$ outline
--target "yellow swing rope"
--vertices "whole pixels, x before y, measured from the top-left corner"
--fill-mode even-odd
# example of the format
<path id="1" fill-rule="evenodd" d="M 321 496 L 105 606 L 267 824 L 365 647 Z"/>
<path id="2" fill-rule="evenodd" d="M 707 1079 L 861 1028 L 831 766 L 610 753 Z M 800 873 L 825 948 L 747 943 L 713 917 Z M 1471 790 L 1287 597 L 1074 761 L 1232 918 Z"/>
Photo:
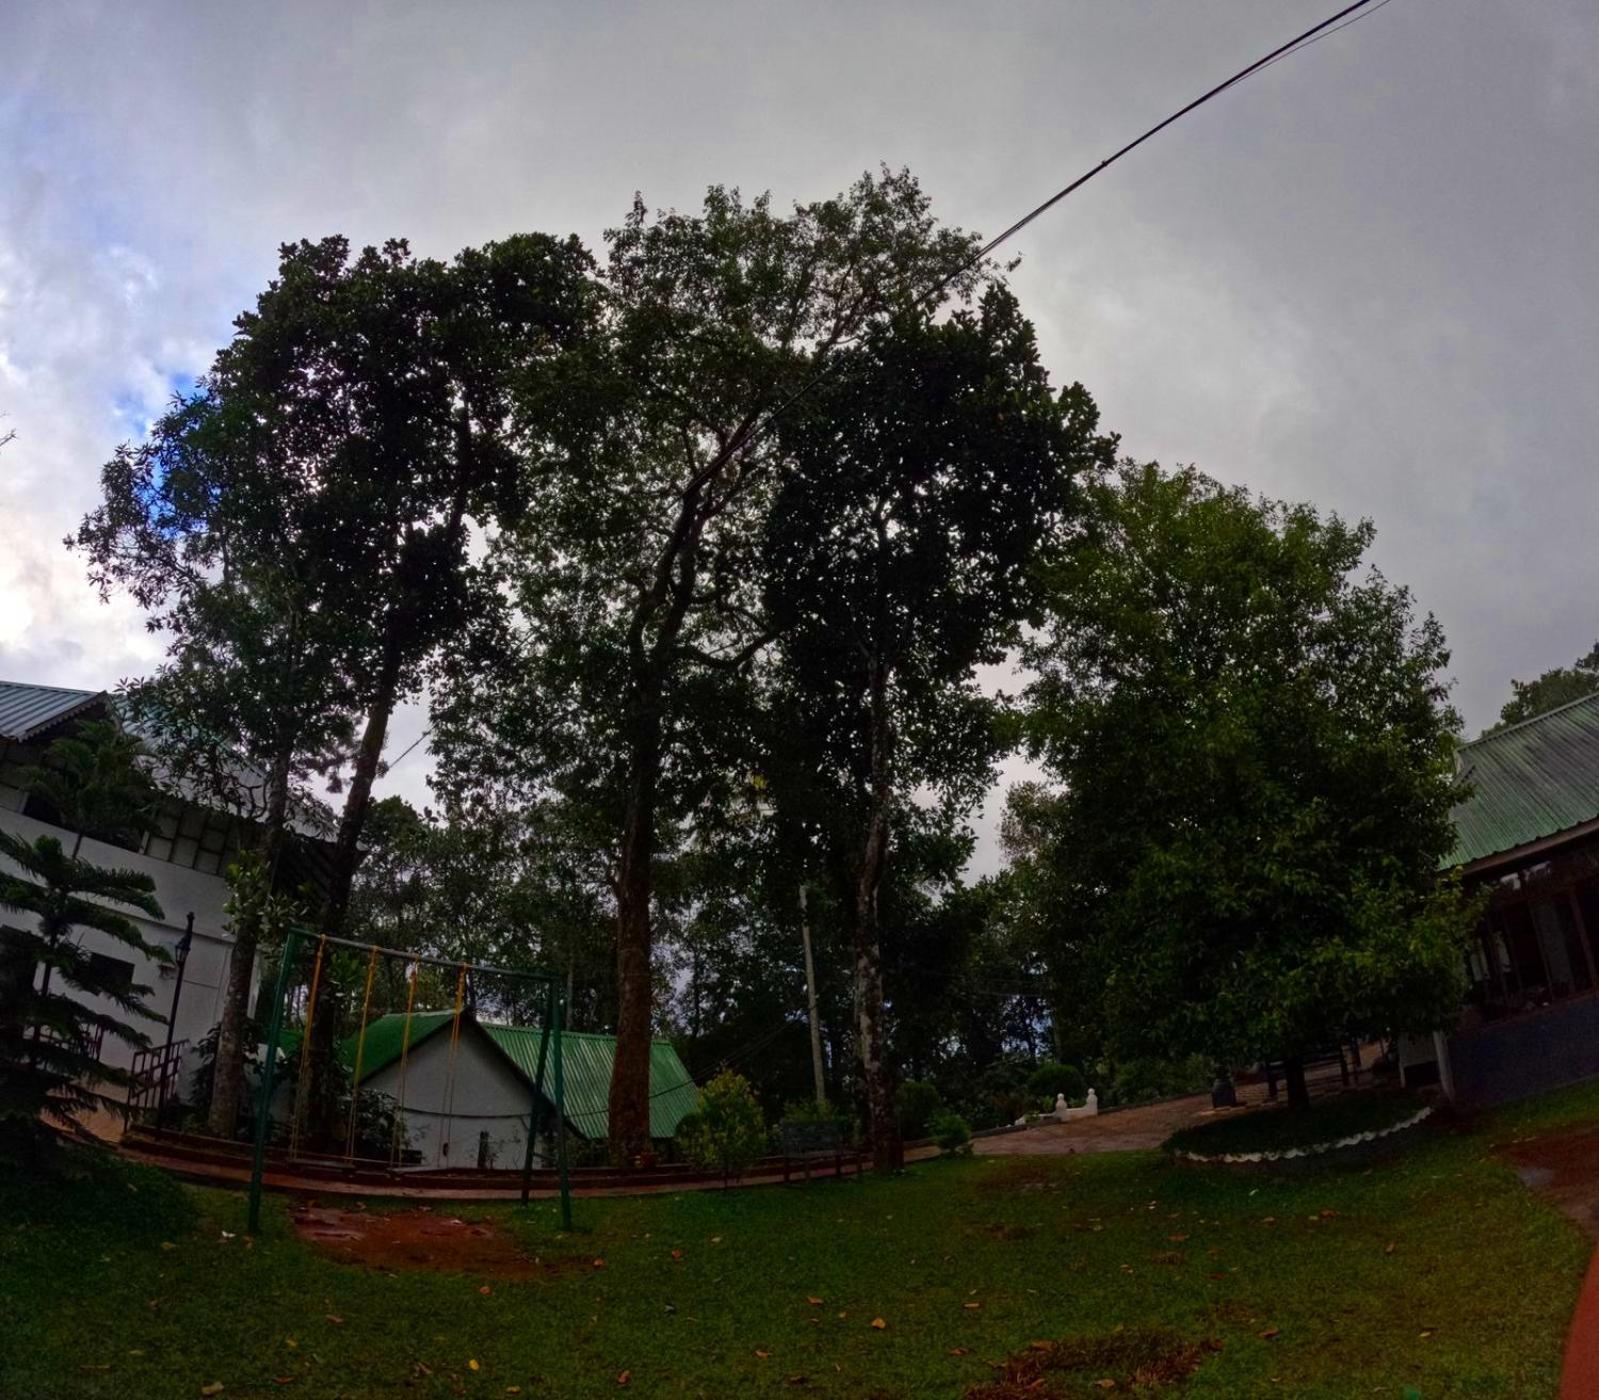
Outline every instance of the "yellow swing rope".
<path id="1" fill-rule="evenodd" d="M 293 1111 L 289 1152 L 291 1158 L 297 1154 L 306 1105 L 310 1074 L 310 1042 L 323 962 L 327 944 L 327 934 L 320 937 L 314 962 L 306 1013 L 306 1018 L 300 1048 L 300 1060 Z"/>
<path id="2" fill-rule="evenodd" d="M 352 1161 L 355 1152 L 359 1088 L 364 1057 L 364 1044 L 367 1031 L 372 988 L 380 949 L 375 943 L 371 949 L 365 983 L 359 1033 L 351 1086 L 351 1100 L 345 1157 Z"/>
<path id="3" fill-rule="evenodd" d="M 458 975 L 448 1057 L 445 1102 L 444 1106 L 445 1120 L 441 1142 L 447 1153 L 453 1117 L 453 1102 L 456 1066 L 467 969 L 466 964 L 461 963 Z"/>
<path id="4" fill-rule="evenodd" d="M 394 1117 L 391 1150 L 391 1163 L 398 1162 L 405 1097 L 405 1084 L 415 993 L 420 970 L 419 965 L 413 962 L 408 969 L 408 992 L 403 1030 L 398 1083 L 398 1099 Z"/>

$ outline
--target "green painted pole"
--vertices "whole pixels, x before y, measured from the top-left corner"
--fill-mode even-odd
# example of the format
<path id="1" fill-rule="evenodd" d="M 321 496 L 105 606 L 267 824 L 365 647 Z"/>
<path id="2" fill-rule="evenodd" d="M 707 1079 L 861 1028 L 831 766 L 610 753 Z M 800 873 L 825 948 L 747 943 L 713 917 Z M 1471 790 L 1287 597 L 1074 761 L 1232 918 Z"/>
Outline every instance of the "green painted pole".
<path id="1" fill-rule="evenodd" d="M 564 997 L 557 995 L 555 1003 L 553 1077 L 557 1124 L 557 1150 L 562 1226 L 566 1230 L 572 1229 L 572 1216 L 566 1140 L 564 1101 L 563 1031 L 566 1007 Z"/>
<path id="2" fill-rule="evenodd" d="M 529 1128 L 524 1161 L 521 1199 L 523 1206 L 528 1203 L 530 1195 L 532 1166 L 539 1123 L 542 1114 L 543 1088 L 554 1001 L 554 988 L 552 982 L 547 988 L 545 1007 L 529 1121 Z"/>
<path id="3" fill-rule="evenodd" d="M 281 1037 L 284 1007 L 300 931 L 291 929 L 286 934 L 275 991 L 256 1117 L 254 1146 L 248 1210 L 248 1229 L 253 1234 L 259 1233 L 261 1197 L 274 1075 Z"/>

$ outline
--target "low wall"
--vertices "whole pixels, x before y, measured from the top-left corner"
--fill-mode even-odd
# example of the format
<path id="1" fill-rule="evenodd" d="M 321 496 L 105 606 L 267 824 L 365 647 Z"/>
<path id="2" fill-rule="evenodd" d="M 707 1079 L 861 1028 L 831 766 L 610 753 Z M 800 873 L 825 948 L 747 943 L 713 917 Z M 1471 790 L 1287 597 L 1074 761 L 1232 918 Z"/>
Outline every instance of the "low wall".
<path id="1" fill-rule="evenodd" d="M 1477 1107 L 1514 1100 L 1599 1076 L 1599 995 L 1569 1000 L 1506 1020 L 1450 1035 L 1447 1048 L 1454 1100 L 1464 1106 Z"/>

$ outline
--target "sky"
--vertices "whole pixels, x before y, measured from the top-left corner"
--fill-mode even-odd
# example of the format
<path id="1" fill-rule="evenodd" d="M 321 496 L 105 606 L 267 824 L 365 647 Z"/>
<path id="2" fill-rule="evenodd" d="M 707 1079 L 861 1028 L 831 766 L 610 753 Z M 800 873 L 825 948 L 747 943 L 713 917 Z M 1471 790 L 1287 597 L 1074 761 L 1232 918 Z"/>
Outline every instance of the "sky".
<path id="1" fill-rule="evenodd" d="M 537 3 L 192 3 L 7 0 L 0 26 L 0 429 L 16 436 L 0 453 L 0 679 L 100 688 L 153 669 L 162 648 L 127 599 L 101 603 L 60 541 L 97 501 L 99 466 L 198 374 L 273 272 L 280 242 L 338 232 L 361 244 L 400 235 L 430 256 L 522 231 L 575 232 L 594 245 L 640 192 L 651 207 L 693 208 L 712 182 L 793 201 L 825 197 L 882 163 L 915 171 L 945 221 L 990 234 L 1214 83 L 1338 8 L 1331 0 L 1011 0 L 1003 6 L 941 3 Z M 1596 640 L 1599 408 L 1599 159 L 1599 8 L 1580 0 L 1393 0 L 1185 118 L 1020 234 L 1014 281 L 1057 381 L 1085 383 L 1127 452 L 1376 522 L 1375 563 L 1443 622 L 1468 733 L 1491 722 L 1516 678 L 1572 661 Z M 387 790 L 426 800 L 425 743 L 383 780 Z M 426 717 L 413 705 L 394 726 L 391 758 L 422 734 Z M 993 865 L 996 798 L 985 813 L 978 867 Z"/>

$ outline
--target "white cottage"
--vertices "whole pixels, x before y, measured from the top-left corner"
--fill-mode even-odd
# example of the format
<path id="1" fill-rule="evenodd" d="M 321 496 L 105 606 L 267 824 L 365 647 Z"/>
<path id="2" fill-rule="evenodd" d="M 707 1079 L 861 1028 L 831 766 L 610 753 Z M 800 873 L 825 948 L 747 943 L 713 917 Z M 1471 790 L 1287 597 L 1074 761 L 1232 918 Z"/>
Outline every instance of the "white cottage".
<path id="1" fill-rule="evenodd" d="M 463 1010 L 458 1037 L 451 1036 L 452 1011 L 415 1012 L 407 1036 L 404 1013 L 375 1017 L 367 1027 L 363 1045 L 356 1034 L 341 1043 L 340 1057 L 352 1070 L 359 1052 L 362 1090 L 379 1092 L 393 1101 L 401 1117 L 410 1161 L 424 1168 L 450 1167 L 516 1169 L 523 1166 L 539 1058 L 540 1029 L 483 1020 Z M 582 1139 L 603 1139 L 608 1132 L 608 1097 L 615 1046 L 614 1036 L 566 1031 L 562 1040 L 567 1131 Z M 698 1106 L 698 1091 L 671 1043 L 656 1039 L 651 1048 L 651 1138 L 671 1139 L 681 1118 Z M 554 1123 L 553 1062 L 546 1063 L 537 1158 L 548 1162 Z"/>

